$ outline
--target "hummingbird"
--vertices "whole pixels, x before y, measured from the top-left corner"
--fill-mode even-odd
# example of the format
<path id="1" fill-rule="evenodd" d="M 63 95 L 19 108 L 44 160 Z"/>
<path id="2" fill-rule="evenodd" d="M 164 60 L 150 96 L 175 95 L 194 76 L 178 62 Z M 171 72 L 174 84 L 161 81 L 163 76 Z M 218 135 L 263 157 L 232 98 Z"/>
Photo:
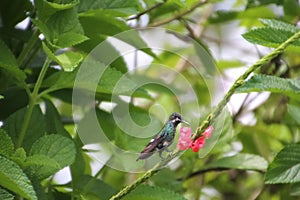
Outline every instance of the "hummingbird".
<path id="1" fill-rule="evenodd" d="M 190 125 L 189 123 L 185 121 L 179 113 L 173 112 L 170 116 L 168 120 L 163 127 L 156 135 L 147 145 L 141 152 L 139 157 L 138 157 L 136 161 L 140 160 L 141 159 L 145 159 L 149 157 L 155 153 L 157 151 L 159 152 L 159 156 L 163 159 L 162 155 L 161 155 L 164 150 L 168 152 L 171 152 L 168 148 L 173 142 L 175 136 L 176 130 L 177 125 L 182 122 L 183 123 Z"/>

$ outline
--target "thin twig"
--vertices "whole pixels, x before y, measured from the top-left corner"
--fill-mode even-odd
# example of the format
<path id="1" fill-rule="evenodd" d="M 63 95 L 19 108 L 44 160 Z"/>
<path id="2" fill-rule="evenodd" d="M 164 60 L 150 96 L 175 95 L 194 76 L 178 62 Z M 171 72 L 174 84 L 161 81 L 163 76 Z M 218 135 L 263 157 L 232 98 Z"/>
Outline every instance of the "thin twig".
<path id="1" fill-rule="evenodd" d="M 178 181 L 182 181 L 182 180 L 191 178 L 195 176 L 201 175 L 208 172 L 217 172 L 230 170 L 233 168 L 221 167 L 214 167 L 216 168 L 212 168 L 202 169 L 198 171 L 192 172 L 194 173 L 188 174 L 190 175 L 184 178 L 177 179 Z M 264 170 L 254 169 L 249 169 L 249 171 L 255 171 L 260 173 L 263 174 L 266 172 Z M 238 170 L 240 169 L 235 169 Z"/>
<path id="2" fill-rule="evenodd" d="M 259 60 L 254 64 L 236 80 L 232 86 L 217 106 L 206 119 L 205 119 L 197 130 L 196 134 L 193 135 L 193 139 L 197 139 L 201 134 L 213 121 L 217 117 L 218 117 L 221 112 L 228 102 L 230 98 L 235 92 L 237 88 L 244 84 L 244 82 L 250 74 L 262 66 L 267 63 L 272 59 L 283 52 L 287 47 L 295 41 L 300 38 L 300 30 L 299 32 L 290 37 L 290 38 L 280 45 L 273 51 Z M 166 159 L 163 160 L 148 171 L 139 178 L 134 182 L 132 184 L 125 187 L 115 195 L 109 200 L 114 200 L 122 198 L 133 190 L 138 186 L 147 180 L 159 171 L 162 167 L 166 165 L 172 160 L 179 155 L 179 150 L 174 150 L 176 151 L 168 155 Z"/>
<path id="3" fill-rule="evenodd" d="M 188 9 L 179 13 L 180 14 L 175 15 L 170 18 L 149 24 L 149 27 L 155 27 L 170 23 L 172 21 L 180 19 L 184 16 L 192 12 L 197 8 L 207 3 L 209 1 L 205 0 L 201 0 L 203 1 L 200 1 L 196 3 Z"/>
<path id="4" fill-rule="evenodd" d="M 136 19 L 138 19 L 143 15 L 161 6 L 167 2 L 167 0 L 163 1 L 165 2 L 161 2 L 154 5 L 139 13 L 126 19 L 128 21 Z"/>

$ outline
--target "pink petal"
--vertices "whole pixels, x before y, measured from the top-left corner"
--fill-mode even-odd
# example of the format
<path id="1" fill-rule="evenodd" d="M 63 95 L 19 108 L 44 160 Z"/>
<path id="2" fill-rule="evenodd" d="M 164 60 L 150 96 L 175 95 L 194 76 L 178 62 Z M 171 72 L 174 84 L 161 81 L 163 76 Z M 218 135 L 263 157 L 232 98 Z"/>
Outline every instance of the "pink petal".
<path id="1" fill-rule="evenodd" d="M 209 125 L 211 126 L 207 127 L 203 133 L 203 134 L 205 137 L 206 138 L 210 138 L 212 133 L 213 133 L 214 129 L 213 126 Z"/>
<path id="2" fill-rule="evenodd" d="M 192 142 L 191 136 L 192 134 L 192 129 L 188 127 L 181 127 L 180 132 L 180 136 L 177 144 L 177 148 L 180 150 L 185 150 L 189 148 L 189 147 Z"/>

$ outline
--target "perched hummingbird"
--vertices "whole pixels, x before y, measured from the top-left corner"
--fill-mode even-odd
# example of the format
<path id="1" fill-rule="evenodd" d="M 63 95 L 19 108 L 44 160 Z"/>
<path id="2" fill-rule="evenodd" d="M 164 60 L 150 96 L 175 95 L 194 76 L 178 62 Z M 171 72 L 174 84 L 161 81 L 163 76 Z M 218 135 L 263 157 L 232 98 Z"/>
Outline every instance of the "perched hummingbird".
<path id="1" fill-rule="evenodd" d="M 185 121 L 179 113 L 173 112 L 170 116 L 168 120 L 164 126 L 153 139 L 150 140 L 146 147 L 142 150 L 140 155 L 137 159 L 137 161 L 140 159 L 145 159 L 149 157 L 155 153 L 155 151 L 159 151 L 159 155 L 162 159 L 162 155 L 161 155 L 164 150 L 168 152 L 171 152 L 168 150 L 168 146 L 170 146 L 173 142 L 175 136 L 176 130 L 177 125 L 182 122 L 187 124 L 190 125 L 189 123 Z"/>

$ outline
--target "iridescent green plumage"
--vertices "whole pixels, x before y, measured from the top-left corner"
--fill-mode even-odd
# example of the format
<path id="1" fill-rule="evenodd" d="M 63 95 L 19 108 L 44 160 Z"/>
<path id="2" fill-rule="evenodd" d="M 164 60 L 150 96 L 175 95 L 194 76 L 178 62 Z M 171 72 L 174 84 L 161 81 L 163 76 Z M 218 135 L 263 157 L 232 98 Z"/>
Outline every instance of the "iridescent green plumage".
<path id="1" fill-rule="evenodd" d="M 151 156 L 156 151 L 158 151 L 161 158 L 161 155 L 162 151 L 170 151 L 166 148 L 172 144 L 175 136 L 176 130 L 177 125 L 182 122 L 189 124 L 183 120 L 181 115 L 177 113 L 174 113 L 170 115 L 169 119 L 161 130 L 148 144 L 141 153 L 137 160 L 141 159 L 145 159 Z"/>

